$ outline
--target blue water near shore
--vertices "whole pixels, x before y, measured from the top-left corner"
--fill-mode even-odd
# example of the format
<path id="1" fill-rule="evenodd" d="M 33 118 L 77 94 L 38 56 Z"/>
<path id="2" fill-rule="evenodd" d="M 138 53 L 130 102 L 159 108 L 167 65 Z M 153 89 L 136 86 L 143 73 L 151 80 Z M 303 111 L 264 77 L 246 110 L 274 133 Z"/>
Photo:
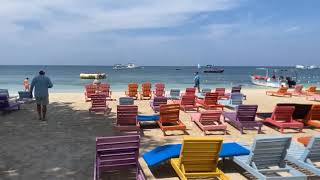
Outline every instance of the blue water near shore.
<path id="1" fill-rule="evenodd" d="M 148 66 L 137 69 L 113 70 L 111 66 L 0 66 L 0 89 L 2 88 L 9 89 L 11 93 L 16 94 L 18 90 L 23 90 L 23 79 L 27 77 L 31 79 L 41 70 L 45 70 L 47 74 L 52 80 L 54 84 L 54 88 L 50 92 L 83 92 L 84 85 L 92 82 L 92 80 L 83 80 L 79 78 L 79 73 L 89 73 L 102 72 L 107 74 L 107 79 L 103 80 L 104 81 L 110 83 L 112 91 L 125 91 L 129 82 L 135 82 L 140 83 L 148 81 L 153 83 L 158 82 L 165 82 L 167 90 L 171 88 L 179 88 L 183 89 L 187 87 L 193 86 L 193 73 L 198 70 L 195 66 L 191 67 L 181 66 L 182 67 L 168 66 Z M 201 88 L 230 87 L 236 85 L 242 85 L 248 88 L 260 88 L 250 83 L 250 74 L 258 67 L 224 67 L 225 72 L 220 74 L 205 74 L 201 73 Z M 312 70 L 298 70 L 297 73 L 299 81 L 298 83 L 306 85 L 311 84 L 320 85 L 320 69 L 314 69 Z M 290 68 L 288 67 L 271 67 L 274 68 Z"/>

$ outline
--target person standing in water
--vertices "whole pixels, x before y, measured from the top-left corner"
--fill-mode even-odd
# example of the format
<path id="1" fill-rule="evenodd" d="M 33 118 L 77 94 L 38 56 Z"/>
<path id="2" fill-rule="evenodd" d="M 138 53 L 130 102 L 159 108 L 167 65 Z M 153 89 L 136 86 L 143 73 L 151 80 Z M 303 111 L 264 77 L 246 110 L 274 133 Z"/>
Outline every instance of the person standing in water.
<path id="1" fill-rule="evenodd" d="M 29 78 L 28 77 L 24 79 L 24 83 L 23 81 L 25 91 L 29 91 L 30 89 Z"/>
<path id="2" fill-rule="evenodd" d="M 200 77 L 198 72 L 196 72 L 194 78 L 194 87 L 197 88 L 199 93 L 200 93 Z"/>
<path id="3" fill-rule="evenodd" d="M 49 104 L 49 95 L 48 88 L 52 88 L 53 86 L 53 85 L 50 79 L 46 75 L 45 77 L 45 72 L 41 70 L 38 76 L 34 77 L 31 83 L 30 94 L 31 92 L 31 96 L 34 88 L 34 93 L 36 101 L 37 106 L 37 110 L 39 118 L 39 120 L 46 120 L 47 105 Z"/>

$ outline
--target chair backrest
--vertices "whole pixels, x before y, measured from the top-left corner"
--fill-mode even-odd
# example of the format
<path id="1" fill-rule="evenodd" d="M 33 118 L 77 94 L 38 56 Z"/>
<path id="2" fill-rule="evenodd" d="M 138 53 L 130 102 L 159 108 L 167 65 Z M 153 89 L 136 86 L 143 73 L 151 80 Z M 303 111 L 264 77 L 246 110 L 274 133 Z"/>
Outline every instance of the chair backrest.
<path id="1" fill-rule="evenodd" d="M 316 91 L 317 87 L 315 86 L 310 86 L 306 91 L 308 92 L 315 93 L 317 90 Z"/>
<path id="2" fill-rule="evenodd" d="M 240 121 L 255 121 L 256 114 L 258 106 L 259 105 L 239 105 L 237 109 L 237 120 Z"/>
<path id="3" fill-rule="evenodd" d="M 4 95 L 8 97 L 9 97 L 9 91 L 6 89 L 0 89 L 0 95 Z"/>
<path id="4" fill-rule="evenodd" d="M 320 146 L 320 137 L 319 135 L 315 135 L 317 136 L 312 137 L 306 148 L 306 150 L 302 156 L 301 159 L 304 160 L 309 159 L 313 162 L 319 162 L 320 160 L 320 150 L 319 152 Z"/>
<path id="5" fill-rule="evenodd" d="M 208 137 L 197 137 L 185 136 L 183 139 L 182 147 L 180 152 L 179 161 L 179 162 L 181 169 L 183 169 L 184 173 L 201 172 L 205 173 L 206 172 L 212 172 L 217 170 L 217 166 L 219 158 L 219 153 L 221 149 L 222 143 L 223 142 L 222 138 Z"/>
<path id="6" fill-rule="evenodd" d="M 234 86 L 236 87 L 232 87 L 231 92 L 232 93 L 240 93 L 241 91 L 241 86 Z"/>
<path id="7" fill-rule="evenodd" d="M 319 104 L 316 104 L 312 105 L 312 106 L 307 116 L 308 121 L 309 119 L 312 120 L 319 120 L 320 122 L 320 106 Z"/>
<path id="8" fill-rule="evenodd" d="M 165 90 L 165 84 L 161 83 L 156 83 L 155 86 L 156 90 L 155 88 L 155 95 L 158 96 L 163 96 L 165 92 L 164 88 Z"/>
<path id="9" fill-rule="evenodd" d="M 272 114 L 271 118 L 276 121 L 282 121 L 289 122 L 293 119 L 292 116 L 295 109 L 295 107 L 293 106 L 276 106 Z"/>
<path id="10" fill-rule="evenodd" d="M 171 89 L 170 92 L 170 96 L 175 97 L 181 96 L 180 95 L 180 89 Z"/>
<path id="11" fill-rule="evenodd" d="M 200 118 L 200 122 L 211 121 L 209 122 L 216 121 L 220 121 L 221 116 L 222 112 L 223 111 L 215 111 L 210 110 L 202 112 L 201 113 Z"/>
<path id="12" fill-rule="evenodd" d="M 96 138 L 96 156 L 104 163 L 99 164 L 99 161 L 96 162 L 98 167 L 100 171 L 116 170 L 120 169 L 124 167 L 137 167 L 138 165 L 139 150 L 140 140 L 140 135 L 127 135 L 125 136 L 121 136 L 99 137 Z"/>
<path id="13" fill-rule="evenodd" d="M 211 91 L 211 89 L 209 88 L 203 88 L 201 91 L 202 94 L 210 93 Z"/>
<path id="14" fill-rule="evenodd" d="M 7 95 L 3 94 L 0 94 L 0 108 L 5 108 L 11 106 L 9 104 L 9 100 Z"/>
<path id="15" fill-rule="evenodd" d="M 31 97 L 31 93 L 28 91 L 18 91 L 19 97 L 19 99 L 30 99 Z"/>
<path id="16" fill-rule="evenodd" d="M 185 93 L 185 95 L 195 95 L 196 89 L 197 88 L 186 88 Z"/>
<path id="17" fill-rule="evenodd" d="M 225 88 L 216 88 L 215 90 L 216 94 L 217 92 L 219 96 L 224 96 L 225 94 Z"/>
<path id="18" fill-rule="evenodd" d="M 180 120 L 179 119 L 180 105 L 178 104 L 168 104 L 166 105 L 160 105 L 160 121 L 164 123 L 176 122 Z"/>
<path id="19" fill-rule="evenodd" d="M 96 107 L 95 108 L 99 107 L 103 108 L 101 107 L 107 107 L 106 102 L 106 95 L 104 94 L 92 94 L 91 97 L 91 101 L 92 107 Z"/>
<path id="20" fill-rule="evenodd" d="M 129 83 L 128 85 L 128 89 L 129 97 L 133 97 L 137 96 L 138 90 L 138 84 L 136 83 Z"/>
<path id="21" fill-rule="evenodd" d="M 98 86 L 99 90 L 100 91 L 104 93 L 109 93 L 110 91 L 110 84 L 104 83 L 103 83 Z"/>
<path id="22" fill-rule="evenodd" d="M 89 84 L 85 85 L 86 94 L 87 93 L 91 93 L 91 94 L 96 92 L 97 88 L 97 86 L 93 84 Z"/>
<path id="23" fill-rule="evenodd" d="M 117 108 L 117 125 L 136 125 L 137 121 L 138 110 L 138 106 L 134 105 L 118 105 Z"/>
<path id="24" fill-rule="evenodd" d="M 283 94 L 287 92 L 288 88 L 289 87 L 280 87 L 277 92 L 281 94 Z"/>
<path id="25" fill-rule="evenodd" d="M 256 138 L 252 147 L 252 152 L 249 156 L 249 164 L 251 164 L 251 166 L 253 162 L 258 169 L 263 169 L 268 167 L 275 166 L 284 167 L 286 163 L 284 161 L 287 154 L 287 150 L 290 146 L 291 141 L 291 137 L 285 136 L 278 137 L 280 136 L 276 137 L 260 137 Z"/>
<path id="26" fill-rule="evenodd" d="M 145 96 L 151 96 L 151 83 L 150 82 L 146 82 L 142 84 L 142 95 Z"/>
<path id="27" fill-rule="evenodd" d="M 241 105 L 243 102 L 243 94 L 241 93 L 231 93 L 230 96 L 230 101 L 232 105 Z"/>
<path id="28" fill-rule="evenodd" d="M 119 105 L 133 105 L 134 103 L 134 99 L 131 97 L 120 97 L 119 100 Z"/>
<path id="29" fill-rule="evenodd" d="M 294 89 L 294 92 L 297 93 L 302 93 L 303 87 L 303 85 L 296 85 Z"/>
<path id="30" fill-rule="evenodd" d="M 206 93 L 204 99 L 204 103 L 207 105 L 216 105 L 218 101 L 218 96 L 220 95 L 216 92 L 212 92 L 214 93 Z"/>
<path id="31" fill-rule="evenodd" d="M 195 105 L 196 103 L 196 96 L 194 95 L 184 95 L 183 97 L 182 95 L 181 101 L 181 105 Z"/>
<path id="32" fill-rule="evenodd" d="M 167 104 L 167 98 L 166 97 L 162 97 L 158 96 L 160 97 L 154 97 L 153 104 L 153 106 L 158 106 Z"/>

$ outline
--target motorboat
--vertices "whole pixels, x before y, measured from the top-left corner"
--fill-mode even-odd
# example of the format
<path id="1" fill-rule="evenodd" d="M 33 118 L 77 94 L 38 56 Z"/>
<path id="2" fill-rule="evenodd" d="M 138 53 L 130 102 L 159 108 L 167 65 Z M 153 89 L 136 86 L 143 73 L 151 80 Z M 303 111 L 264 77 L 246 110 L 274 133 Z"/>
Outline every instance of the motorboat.
<path id="1" fill-rule="evenodd" d="M 213 65 L 206 65 L 206 66 L 203 71 L 203 73 L 222 73 L 225 71 L 223 70 L 225 69 L 216 67 Z"/>
<path id="2" fill-rule="evenodd" d="M 295 65 L 296 69 L 304 69 L 302 70 L 309 69 L 309 70 L 312 69 L 316 69 L 320 68 L 319 66 L 313 65 L 308 66 L 302 65 L 296 65 L 296 67 Z"/>
<path id="3" fill-rule="evenodd" d="M 282 69 L 275 69 L 271 70 L 266 68 L 257 68 L 253 73 L 251 76 L 251 82 L 256 85 L 261 86 L 271 87 L 278 88 L 282 86 L 286 87 L 290 87 L 290 88 L 296 85 L 297 77 L 297 76 L 296 72 L 292 70 Z M 270 71 L 272 71 L 272 75 L 270 77 Z"/>
<path id="4" fill-rule="evenodd" d="M 117 70 L 124 69 L 133 69 L 140 68 L 140 67 L 133 63 L 128 63 L 127 65 L 119 64 L 115 64 L 113 68 L 113 69 Z"/>
<path id="5" fill-rule="evenodd" d="M 80 78 L 83 79 L 104 79 L 106 78 L 106 74 L 104 73 L 80 73 Z"/>

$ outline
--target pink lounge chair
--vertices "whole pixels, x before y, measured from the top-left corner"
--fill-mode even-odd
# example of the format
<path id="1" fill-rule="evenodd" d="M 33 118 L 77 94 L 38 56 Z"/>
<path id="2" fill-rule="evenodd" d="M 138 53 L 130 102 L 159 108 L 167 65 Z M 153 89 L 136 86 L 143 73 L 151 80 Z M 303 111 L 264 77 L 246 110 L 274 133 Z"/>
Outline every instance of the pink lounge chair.
<path id="1" fill-rule="evenodd" d="M 295 120 L 294 120 L 292 116 L 295 109 L 295 107 L 293 106 L 276 106 L 272 115 L 270 118 L 266 118 L 264 121 L 264 122 L 269 123 L 279 128 L 281 133 L 284 133 L 284 129 L 289 128 L 294 129 L 298 129 L 301 133 L 304 125 L 304 124 Z"/>
<path id="2" fill-rule="evenodd" d="M 160 111 L 160 106 L 163 105 L 167 104 L 167 97 L 153 97 L 155 98 L 151 101 L 150 102 L 150 106 L 154 111 L 155 113 Z"/>
<path id="3" fill-rule="evenodd" d="M 229 96 L 225 94 L 225 88 L 217 88 L 216 87 L 215 92 L 218 93 L 218 98 L 221 99 L 229 99 Z"/>
<path id="4" fill-rule="evenodd" d="M 306 95 L 306 99 L 312 101 L 320 101 L 320 94 L 313 94 L 315 95 L 307 96 Z"/>
<path id="5" fill-rule="evenodd" d="M 105 83 L 101 83 L 103 84 L 98 85 L 98 90 L 100 94 L 105 94 L 106 96 L 106 98 L 111 99 L 111 95 L 112 93 L 110 89 L 110 84 Z"/>
<path id="6" fill-rule="evenodd" d="M 303 85 L 296 85 L 293 91 L 289 91 L 287 92 L 292 94 L 292 96 L 300 96 L 304 95 L 303 90 Z"/>
<path id="7" fill-rule="evenodd" d="M 117 114 L 116 129 L 120 130 L 121 131 L 137 131 L 139 134 L 140 130 L 140 125 L 137 119 L 138 111 L 138 106 L 134 105 L 118 105 L 117 108 Z"/>
<path id="8" fill-rule="evenodd" d="M 225 135 L 226 133 L 227 126 L 225 123 L 221 121 L 221 116 L 222 112 L 220 111 L 209 111 L 211 110 L 203 112 L 191 114 L 191 121 L 195 122 L 198 126 L 204 133 L 204 135 L 207 135 L 207 131 L 223 131 Z"/>
<path id="9" fill-rule="evenodd" d="M 194 95 L 185 95 L 183 96 L 182 96 L 181 100 L 173 100 L 173 103 L 176 104 L 180 104 L 180 109 L 186 112 L 187 111 L 197 111 L 197 112 L 199 111 L 199 107 L 196 103 L 196 96 Z"/>
<path id="10" fill-rule="evenodd" d="M 96 112 L 101 112 L 101 110 L 105 114 L 108 109 L 108 105 L 106 101 L 106 97 L 105 94 L 92 94 L 91 97 L 91 107 L 89 109 L 89 113 Z"/>
<path id="11" fill-rule="evenodd" d="M 155 86 L 156 90 L 155 88 L 155 91 L 153 91 L 154 97 L 164 97 L 165 95 L 165 84 L 161 83 L 156 83 Z"/>
<path id="12" fill-rule="evenodd" d="M 196 89 L 197 88 L 186 88 L 185 93 L 181 93 L 181 96 L 188 95 L 195 95 Z"/>

